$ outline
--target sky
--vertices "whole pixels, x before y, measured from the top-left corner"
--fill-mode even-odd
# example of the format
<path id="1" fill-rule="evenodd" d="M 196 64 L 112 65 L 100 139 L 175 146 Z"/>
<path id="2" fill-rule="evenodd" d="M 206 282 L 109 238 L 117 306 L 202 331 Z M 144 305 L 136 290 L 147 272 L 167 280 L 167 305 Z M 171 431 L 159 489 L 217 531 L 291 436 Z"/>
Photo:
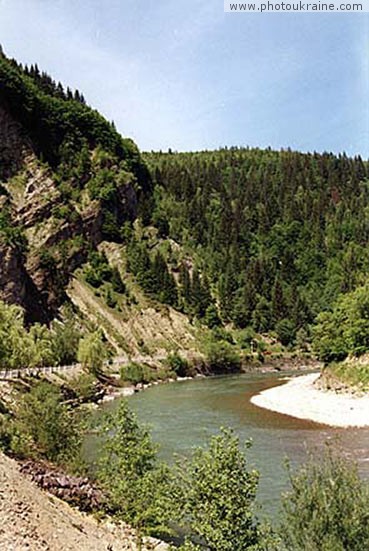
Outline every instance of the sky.
<path id="1" fill-rule="evenodd" d="M 142 150 L 196 150 L 235 146 L 290 148 L 305 151 L 332 151 L 369 157 L 369 14 L 320 14 L 224 13 L 222 0 L 0 0 L 0 41 L 6 54 L 25 64 L 36 63 L 56 80 L 82 91 L 88 103 L 114 123 L 122 134 L 133 138 Z"/>

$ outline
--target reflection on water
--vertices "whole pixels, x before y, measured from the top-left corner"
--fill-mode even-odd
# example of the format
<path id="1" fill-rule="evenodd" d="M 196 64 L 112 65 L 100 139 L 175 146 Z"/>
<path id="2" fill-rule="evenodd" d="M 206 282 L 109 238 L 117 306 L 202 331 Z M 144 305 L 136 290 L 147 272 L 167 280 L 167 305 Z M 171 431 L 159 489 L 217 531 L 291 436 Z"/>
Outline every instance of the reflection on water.
<path id="1" fill-rule="evenodd" d="M 259 492 L 259 500 L 266 512 L 276 515 L 280 494 L 288 487 L 284 461 L 288 457 L 294 466 L 306 459 L 307 451 L 322 447 L 326 441 L 339 440 L 339 446 L 347 457 L 357 460 L 360 472 L 365 478 L 369 478 L 369 429 L 346 429 L 332 428 L 269 411 L 258 407 L 248 402 L 251 396 L 267 388 L 284 383 L 279 374 L 247 374 L 230 377 L 220 377 L 155 386 L 142 393 L 137 394 L 129 398 L 130 407 L 137 412 L 140 421 L 150 424 L 154 440 L 161 444 L 161 457 L 170 460 L 174 454 L 188 454 L 192 447 L 205 444 L 210 435 L 216 433 L 221 426 L 234 428 L 243 440 L 252 439 L 254 444 L 248 454 L 250 465 L 256 467 L 261 473 Z M 119 406 L 117 401 L 104 404 L 104 409 L 112 410 Z M 93 456 L 92 447 L 97 444 L 91 438 L 87 443 L 88 454 Z"/>

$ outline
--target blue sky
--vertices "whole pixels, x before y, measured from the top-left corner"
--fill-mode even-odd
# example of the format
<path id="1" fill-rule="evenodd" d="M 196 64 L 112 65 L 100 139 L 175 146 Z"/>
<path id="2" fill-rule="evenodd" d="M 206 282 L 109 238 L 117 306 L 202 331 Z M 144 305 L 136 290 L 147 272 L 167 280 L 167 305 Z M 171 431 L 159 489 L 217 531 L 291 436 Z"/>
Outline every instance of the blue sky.
<path id="1" fill-rule="evenodd" d="M 237 145 L 339 152 L 369 156 L 369 14 L 224 14 L 222 0 L 0 0 L 0 41 L 8 55 L 28 64 L 36 62 L 56 79 L 83 92 L 88 102 L 115 123 L 123 135 L 132 137 L 142 149 L 198 150 Z"/>

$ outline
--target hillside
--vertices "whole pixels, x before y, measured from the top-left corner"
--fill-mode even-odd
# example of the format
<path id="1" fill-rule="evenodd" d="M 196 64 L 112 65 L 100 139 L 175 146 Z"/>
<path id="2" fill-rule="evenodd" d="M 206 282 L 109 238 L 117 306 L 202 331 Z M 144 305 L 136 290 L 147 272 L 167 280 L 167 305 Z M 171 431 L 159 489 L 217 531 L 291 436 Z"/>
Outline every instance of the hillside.
<path id="1" fill-rule="evenodd" d="M 153 217 L 167 237 L 176 240 L 194 256 L 199 267 L 208 280 L 212 293 L 217 299 L 222 320 L 243 327 L 251 325 L 259 332 L 275 330 L 284 341 L 293 341 L 300 329 L 306 331 L 320 311 L 329 309 L 341 294 L 352 291 L 359 284 L 365 281 L 369 263 L 367 244 L 369 236 L 368 213 L 369 202 L 368 165 L 358 157 L 353 159 L 329 154 L 303 154 L 288 150 L 282 151 L 231 148 L 212 152 L 186 153 L 158 153 L 146 155 L 154 181 L 156 200 Z"/>
<path id="2" fill-rule="evenodd" d="M 3 281 L 1 298 L 24 305 L 31 319 L 50 319 L 65 297 L 63 291 L 71 273 L 86 260 L 89 249 L 95 247 L 105 237 L 112 237 L 122 223 L 137 216 L 140 200 L 150 186 L 150 180 L 135 145 L 129 140 L 123 140 L 109 123 L 82 102 L 78 93 L 63 95 L 61 85 L 58 86 L 36 68 L 23 69 L 16 62 L 0 57 L 0 115 L 1 216 L 0 229 Z M 33 292 L 32 309 L 28 303 Z M 4 285 L 9 279 L 13 284 Z M 113 173 L 116 178 L 108 180 Z"/>
<path id="3" fill-rule="evenodd" d="M 120 355 L 159 355 L 178 350 L 191 354 L 202 353 L 207 343 L 215 340 L 233 346 L 250 358 L 255 351 L 261 360 L 270 343 L 278 343 L 278 354 L 294 348 L 301 354 L 313 348 L 320 354 L 319 341 L 316 345 L 314 329 L 318 314 L 332 311 L 342 298 L 366 282 L 368 268 L 369 210 L 368 162 L 341 155 L 234 148 L 210 152 L 140 154 L 132 140 L 120 137 L 113 125 L 87 105 L 81 92 L 69 90 L 35 66 L 24 67 L 2 54 L 0 58 L 0 204 L 0 299 L 24 307 L 27 323 L 63 318 L 66 304 L 71 304 L 82 326 L 102 328 L 113 353 Z"/>

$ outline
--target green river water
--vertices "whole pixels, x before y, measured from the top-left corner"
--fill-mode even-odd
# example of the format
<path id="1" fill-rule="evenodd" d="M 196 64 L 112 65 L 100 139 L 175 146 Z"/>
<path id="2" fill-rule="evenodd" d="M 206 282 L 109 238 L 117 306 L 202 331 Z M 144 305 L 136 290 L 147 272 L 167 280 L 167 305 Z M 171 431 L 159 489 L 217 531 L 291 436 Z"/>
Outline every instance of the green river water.
<path id="1" fill-rule="evenodd" d="M 327 441 L 337 440 L 339 446 L 347 457 L 357 460 L 360 472 L 364 478 L 369 478 L 369 429 L 337 429 L 275 413 L 252 405 L 249 400 L 251 396 L 267 388 L 283 383 L 287 374 L 253 374 L 217 377 L 158 385 L 136 394 L 128 399 L 130 406 L 138 415 L 140 421 L 150 425 L 154 440 L 160 444 L 162 457 L 170 461 L 174 454 L 188 454 L 193 446 L 205 444 L 211 434 L 216 433 L 221 426 L 234 428 L 242 440 L 253 439 L 253 445 L 248 454 L 250 466 L 257 468 L 261 474 L 258 496 L 263 511 L 275 517 L 278 513 L 280 494 L 289 486 L 284 463 L 287 456 L 294 466 L 306 459 L 308 450 L 321 449 Z M 95 437 L 90 437 L 86 443 L 86 453 L 89 458 L 96 457 L 98 442 Z M 113 410 L 119 406 L 119 400 L 103 404 L 102 410 Z"/>

